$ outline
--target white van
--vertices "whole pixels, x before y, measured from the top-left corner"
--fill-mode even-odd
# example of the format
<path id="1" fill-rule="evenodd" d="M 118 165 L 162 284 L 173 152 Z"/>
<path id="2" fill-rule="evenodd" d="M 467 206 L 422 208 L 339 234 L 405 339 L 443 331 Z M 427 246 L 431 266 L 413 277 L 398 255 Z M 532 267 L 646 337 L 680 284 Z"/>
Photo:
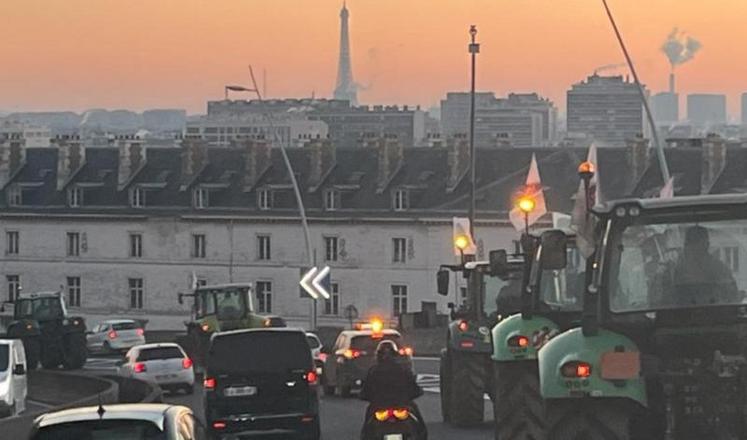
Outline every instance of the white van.
<path id="1" fill-rule="evenodd" d="M 23 342 L 18 339 L 0 339 L 0 417 L 5 417 L 18 414 L 25 410 L 27 393 L 27 368 Z"/>

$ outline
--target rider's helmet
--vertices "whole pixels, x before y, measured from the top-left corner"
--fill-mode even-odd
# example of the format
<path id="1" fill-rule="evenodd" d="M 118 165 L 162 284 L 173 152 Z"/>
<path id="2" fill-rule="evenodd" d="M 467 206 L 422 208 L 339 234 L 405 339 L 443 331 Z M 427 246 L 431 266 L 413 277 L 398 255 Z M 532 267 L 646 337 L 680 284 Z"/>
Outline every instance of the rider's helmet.
<path id="1" fill-rule="evenodd" d="M 392 341 L 388 340 L 384 340 L 379 343 L 376 350 L 376 356 L 377 362 L 381 362 L 395 358 L 398 353 L 396 344 Z"/>

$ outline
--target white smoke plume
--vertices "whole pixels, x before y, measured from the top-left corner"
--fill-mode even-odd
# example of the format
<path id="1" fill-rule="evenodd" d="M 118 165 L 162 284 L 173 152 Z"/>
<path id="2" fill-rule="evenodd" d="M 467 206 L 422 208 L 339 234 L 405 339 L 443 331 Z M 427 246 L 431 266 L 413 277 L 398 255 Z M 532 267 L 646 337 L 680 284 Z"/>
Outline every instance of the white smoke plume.
<path id="1" fill-rule="evenodd" d="M 698 50 L 701 49 L 702 45 L 699 41 L 675 27 L 670 33 L 661 48 L 667 57 L 673 69 L 676 65 L 680 65 L 692 59 Z"/>

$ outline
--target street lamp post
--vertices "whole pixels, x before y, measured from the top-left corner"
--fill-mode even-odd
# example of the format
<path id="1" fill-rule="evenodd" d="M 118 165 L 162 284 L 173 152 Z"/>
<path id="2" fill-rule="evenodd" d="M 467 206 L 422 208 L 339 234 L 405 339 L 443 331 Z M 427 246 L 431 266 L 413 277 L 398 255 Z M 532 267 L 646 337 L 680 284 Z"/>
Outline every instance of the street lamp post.
<path id="1" fill-rule="evenodd" d="M 477 30 L 475 25 L 471 25 L 470 30 L 471 42 L 468 46 L 468 51 L 471 55 L 471 79 L 470 102 L 469 148 L 470 160 L 470 203 L 469 207 L 470 233 L 474 241 L 474 235 L 474 231 L 476 203 L 476 182 L 474 133 L 475 129 L 475 95 L 476 73 L 476 56 L 479 52 L 480 46 L 476 41 Z"/>

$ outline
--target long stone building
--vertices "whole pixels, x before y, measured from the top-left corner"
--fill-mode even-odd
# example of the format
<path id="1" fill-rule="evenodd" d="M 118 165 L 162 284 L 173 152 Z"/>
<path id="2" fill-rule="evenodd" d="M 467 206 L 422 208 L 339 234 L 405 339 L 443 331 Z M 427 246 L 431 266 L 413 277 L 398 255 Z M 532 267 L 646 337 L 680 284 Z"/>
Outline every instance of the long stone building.
<path id="1" fill-rule="evenodd" d="M 280 314 L 296 325 L 308 323 L 310 300 L 301 297 L 297 280 L 308 261 L 291 184 L 279 150 L 257 140 L 226 147 L 210 147 L 187 139 L 181 147 L 145 147 L 140 139 L 126 138 L 109 147 L 85 148 L 75 139 L 60 140 L 54 148 L 27 148 L 20 142 L 0 142 L 0 232 L 4 240 L 0 261 L 0 298 L 13 299 L 21 285 L 25 292 L 62 289 L 74 311 L 87 316 L 142 316 L 158 327 L 179 327 L 190 311 L 177 303 L 177 292 L 188 291 L 193 275 L 207 283 L 252 282 L 255 287 L 254 305 L 260 312 Z M 329 141 L 316 141 L 306 148 L 288 151 L 307 207 L 316 262 L 332 266 L 333 300 L 319 303 L 320 325 L 342 324 L 344 307 L 354 305 L 364 317 L 377 314 L 387 317 L 420 310 L 422 302 L 436 302 L 438 309 L 445 312 L 447 302 L 460 300 L 435 295 L 435 272 L 440 264 L 454 262 L 451 240 L 452 216 L 465 216 L 468 205 L 468 150 L 466 140 L 458 138 L 436 148 L 405 148 L 393 138 L 370 139 L 364 147 L 336 148 Z M 491 248 L 512 247 L 517 234 L 506 220 L 513 194 L 523 184 L 532 153 L 537 155 L 550 211 L 570 212 L 577 187 L 576 165 L 587 156 L 584 149 L 478 149 L 477 167 L 478 249 L 483 258 Z M 712 140 L 697 148 L 674 148 L 668 151 L 677 194 L 732 191 L 742 189 L 747 154 Z M 599 150 L 601 187 L 606 198 L 655 193 L 661 186 L 655 161 L 642 142 L 626 147 Z"/>

